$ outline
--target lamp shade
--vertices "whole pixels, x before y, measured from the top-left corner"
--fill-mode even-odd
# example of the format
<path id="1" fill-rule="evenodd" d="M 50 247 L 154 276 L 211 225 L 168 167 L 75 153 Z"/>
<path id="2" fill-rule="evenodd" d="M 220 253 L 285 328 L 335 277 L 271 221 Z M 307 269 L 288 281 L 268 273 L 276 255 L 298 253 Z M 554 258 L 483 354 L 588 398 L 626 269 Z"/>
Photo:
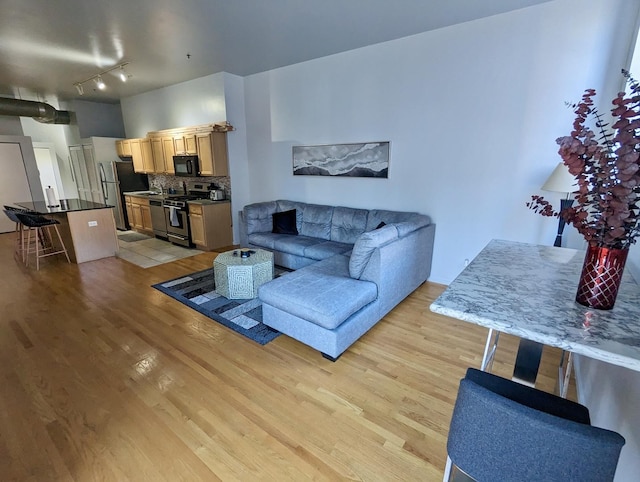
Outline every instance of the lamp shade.
<path id="1" fill-rule="evenodd" d="M 549 177 L 542 186 L 541 189 L 545 191 L 564 193 L 572 193 L 577 191 L 577 183 L 576 179 L 569 171 L 566 165 L 562 162 L 560 162 L 553 171 Z"/>

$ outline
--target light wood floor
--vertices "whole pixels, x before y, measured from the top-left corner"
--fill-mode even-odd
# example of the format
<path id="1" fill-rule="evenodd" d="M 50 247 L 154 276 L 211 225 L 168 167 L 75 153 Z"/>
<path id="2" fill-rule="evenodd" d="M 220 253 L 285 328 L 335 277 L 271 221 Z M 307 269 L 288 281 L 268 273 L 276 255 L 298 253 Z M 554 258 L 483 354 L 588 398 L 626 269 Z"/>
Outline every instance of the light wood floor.
<path id="1" fill-rule="evenodd" d="M 74 266 L 49 257 L 38 272 L 25 268 L 12 257 L 13 234 L 1 234 L 0 239 L 0 479 L 26 481 L 141 481 L 288 480 L 441 481 L 446 458 L 447 431 L 458 383 L 468 366 L 479 367 L 487 329 L 430 313 L 429 305 L 445 287 L 426 282 L 355 344 L 334 364 L 300 343 L 283 335 L 263 348 L 151 288 L 152 284 L 211 266 L 215 253 L 206 253 L 145 270 L 115 257 Z M 503 334 L 493 371 L 510 377 L 517 340 Z M 553 392 L 559 351 L 545 348 L 539 387 Z"/>

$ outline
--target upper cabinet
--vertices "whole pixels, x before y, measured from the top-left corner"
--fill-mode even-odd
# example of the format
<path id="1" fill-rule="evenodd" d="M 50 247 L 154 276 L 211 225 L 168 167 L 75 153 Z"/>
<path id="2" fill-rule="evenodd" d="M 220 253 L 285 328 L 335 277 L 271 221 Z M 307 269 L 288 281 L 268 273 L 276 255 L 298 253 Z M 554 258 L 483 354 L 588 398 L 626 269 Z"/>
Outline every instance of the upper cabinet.
<path id="1" fill-rule="evenodd" d="M 229 170 L 228 165 L 227 144 L 226 133 L 234 128 L 224 121 L 223 123 L 211 124 L 152 132 L 147 133 L 151 143 L 155 172 L 174 175 L 173 155 L 197 155 L 199 160 L 200 176 L 228 176 Z"/>
<path id="2" fill-rule="evenodd" d="M 197 154 L 199 159 L 200 176 L 229 176 L 227 149 L 226 132 L 209 132 L 207 133 L 200 133 L 196 135 Z"/>
<path id="3" fill-rule="evenodd" d="M 179 133 L 173 136 L 175 152 L 176 155 L 197 155 L 196 137 L 195 133 L 191 132 L 185 133 Z"/>
<path id="4" fill-rule="evenodd" d="M 150 139 L 146 138 L 141 138 L 139 139 L 130 139 L 132 158 L 135 172 L 144 173 L 155 173 Z"/>
<path id="5" fill-rule="evenodd" d="M 199 159 L 200 176 L 229 176 L 226 132 L 233 130 L 232 126 L 225 122 L 219 123 L 149 132 L 145 139 L 124 139 L 116 142 L 116 149 L 120 157 L 132 157 L 135 171 L 141 173 L 174 174 L 173 155 L 197 155 Z"/>
<path id="6" fill-rule="evenodd" d="M 128 158 L 132 157 L 131 144 L 131 139 L 122 139 L 115 142 L 117 155 L 121 158 Z"/>

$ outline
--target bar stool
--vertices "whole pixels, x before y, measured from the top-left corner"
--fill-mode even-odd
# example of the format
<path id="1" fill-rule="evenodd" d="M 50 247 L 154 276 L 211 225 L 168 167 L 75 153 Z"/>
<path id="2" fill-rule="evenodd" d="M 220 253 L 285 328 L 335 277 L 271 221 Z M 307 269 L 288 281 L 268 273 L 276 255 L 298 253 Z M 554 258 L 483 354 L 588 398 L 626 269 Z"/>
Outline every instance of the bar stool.
<path id="1" fill-rule="evenodd" d="M 489 373 L 469 368 L 465 378 L 461 380 L 451 422 L 447 443 L 448 457 L 444 480 L 462 480 L 515 482 L 538 481 L 574 481 L 589 482 L 612 481 L 625 439 L 618 433 L 590 425 L 589 411 L 585 406 Z"/>
<path id="2" fill-rule="evenodd" d="M 13 210 L 9 210 L 5 209 L 3 211 L 10 220 L 15 223 L 15 230 L 16 236 L 14 250 L 14 255 L 20 257 L 23 263 L 25 262 L 24 253 L 24 226 L 20 220 L 16 215 L 16 212 Z"/>
<path id="3" fill-rule="evenodd" d="M 35 253 L 37 270 L 39 270 L 39 262 L 40 258 L 64 253 L 69 263 L 71 262 L 66 248 L 61 237 L 57 225 L 60 223 L 56 220 L 46 218 L 40 215 L 16 212 L 15 214 L 24 226 L 28 228 L 26 245 L 23 250 L 25 265 L 28 265 L 30 253 Z M 61 249 L 56 250 L 53 244 L 50 228 L 54 228 L 60 243 Z M 35 232 L 34 241 L 31 240 L 31 232 Z"/>

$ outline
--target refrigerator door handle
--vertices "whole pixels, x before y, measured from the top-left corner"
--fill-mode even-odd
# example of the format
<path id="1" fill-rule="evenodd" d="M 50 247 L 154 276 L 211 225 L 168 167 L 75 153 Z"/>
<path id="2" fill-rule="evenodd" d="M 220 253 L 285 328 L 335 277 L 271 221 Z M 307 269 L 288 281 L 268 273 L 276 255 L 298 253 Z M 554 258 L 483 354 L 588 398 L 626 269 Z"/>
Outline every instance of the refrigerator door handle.
<path id="1" fill-rule="evenodd" d="M 107 186 L 106 183 L 106 176 L 104 171 L 104 167 L 102 163 L 100 163 L 99 166 L 99 171 L 101 182 L 102 189 L 105 202 L 109 199 Z"/>

